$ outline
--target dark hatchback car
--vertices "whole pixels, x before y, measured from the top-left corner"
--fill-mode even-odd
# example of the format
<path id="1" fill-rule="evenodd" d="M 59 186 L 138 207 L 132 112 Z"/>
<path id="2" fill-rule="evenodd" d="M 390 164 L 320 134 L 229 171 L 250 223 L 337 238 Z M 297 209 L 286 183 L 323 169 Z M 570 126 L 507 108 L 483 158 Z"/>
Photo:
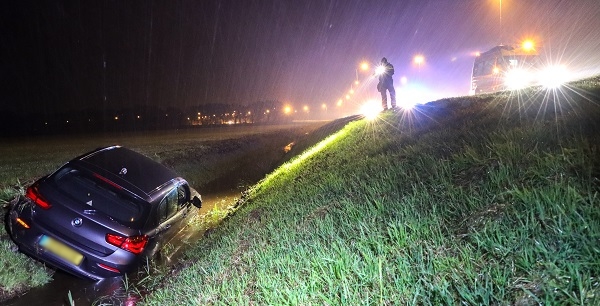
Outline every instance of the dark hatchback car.
<path id="1" fill-rule="evenodd" d="M 189 217 L 197 212 L 201 204 L 201 196 L 172 170 L 145 156 L 123 147 L 113 146 L 95 150 L 69 161 L 53 173 L 38 180 L 28 188 L 24 197 L 11 207 L 9 214 L 9 232 L 21 251 L 33 257 L 76 275 L 96 280 L 121 275 L 134 269 L 145 257 L 152 256 L 186 224 Z"/>

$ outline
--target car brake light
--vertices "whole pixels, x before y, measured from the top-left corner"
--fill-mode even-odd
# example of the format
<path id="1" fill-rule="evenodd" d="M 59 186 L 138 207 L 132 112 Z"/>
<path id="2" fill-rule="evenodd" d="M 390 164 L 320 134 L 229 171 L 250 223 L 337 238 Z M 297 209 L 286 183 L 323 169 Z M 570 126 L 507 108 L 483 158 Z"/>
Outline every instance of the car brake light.
<path id="1" fill-rule="evenodd" d="M 148 236 L 144 235 L 138 236 L 124 237 L 116 235 L 110 234 L 106 234 L 106 241 L 110 244 L 135 254 L 140 254 L 143 250 L 148 241 Z"/>
<path id="2" fill-rule="evenodd" d="M 30 199 L 36 204 L 42 208 L 46 210 L 50 208 L 51 208 L 51 206 L 40 194 L 36 185 L 32 185 L 27 188 L 26 193 L 26 197 Z"/>
<path id="3" fill-rule="evenodd" d="M 117 189 L 121 189 L 123 188 L 114 182 L 96 173 L 92 174 L 97 178 L 108 184 Z"/>

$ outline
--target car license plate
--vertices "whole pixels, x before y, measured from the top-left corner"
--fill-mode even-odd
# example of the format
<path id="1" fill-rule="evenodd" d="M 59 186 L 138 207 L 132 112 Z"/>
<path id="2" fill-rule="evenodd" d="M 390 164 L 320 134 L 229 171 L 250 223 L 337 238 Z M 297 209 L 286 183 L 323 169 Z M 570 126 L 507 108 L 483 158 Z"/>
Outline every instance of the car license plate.
<path id="1" fill-rule="evenodd" d="M 75 265 L 79 265 L 83 259 L 83 255 L 64 244 L 48 236 L 43 235 L 39 243 L 44 249 L 68 261 Z"/>

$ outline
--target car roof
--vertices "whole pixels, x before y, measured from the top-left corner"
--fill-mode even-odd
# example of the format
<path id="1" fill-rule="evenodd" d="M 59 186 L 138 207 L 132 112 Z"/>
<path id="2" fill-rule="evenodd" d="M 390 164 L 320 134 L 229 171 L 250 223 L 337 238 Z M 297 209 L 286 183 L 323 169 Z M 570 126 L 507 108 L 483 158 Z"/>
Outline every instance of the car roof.
<path id="1" fill-rule="evenodd" d="M 181 180 L 176 172 L 157 162 L 141 154 L 126 148 L 119 146 L 113 146 L 102 148 L 83 155 L 71 161 L 76 163 L 78 161 L 90 168 L 89 166 L 102 169 L 104 173 L 100 175 L 106 175 L 108 179 L 113 180 L 118 184 L 117 180 L 122 180 L 136 187 L 147 195 L 150 195 L 164 185 L 170 182 L 174 183 L 175 179 Z"/>

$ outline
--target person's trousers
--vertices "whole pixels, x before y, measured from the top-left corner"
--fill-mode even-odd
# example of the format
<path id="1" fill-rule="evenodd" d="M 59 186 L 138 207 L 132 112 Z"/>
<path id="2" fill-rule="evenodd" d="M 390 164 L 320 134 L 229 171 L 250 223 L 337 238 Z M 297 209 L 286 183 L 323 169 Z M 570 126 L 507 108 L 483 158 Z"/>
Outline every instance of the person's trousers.
<path id="1" fill-rule="evenodd" d="M 383 87 L 381 93 L 383 110 L 388 108 L 387 103 L 387 91 L 389 91 L 391 103 L 391 107 L 394 108 L 396 107 L 396 94 L 393 85 L 389 86 L 387 86 Z"/>

